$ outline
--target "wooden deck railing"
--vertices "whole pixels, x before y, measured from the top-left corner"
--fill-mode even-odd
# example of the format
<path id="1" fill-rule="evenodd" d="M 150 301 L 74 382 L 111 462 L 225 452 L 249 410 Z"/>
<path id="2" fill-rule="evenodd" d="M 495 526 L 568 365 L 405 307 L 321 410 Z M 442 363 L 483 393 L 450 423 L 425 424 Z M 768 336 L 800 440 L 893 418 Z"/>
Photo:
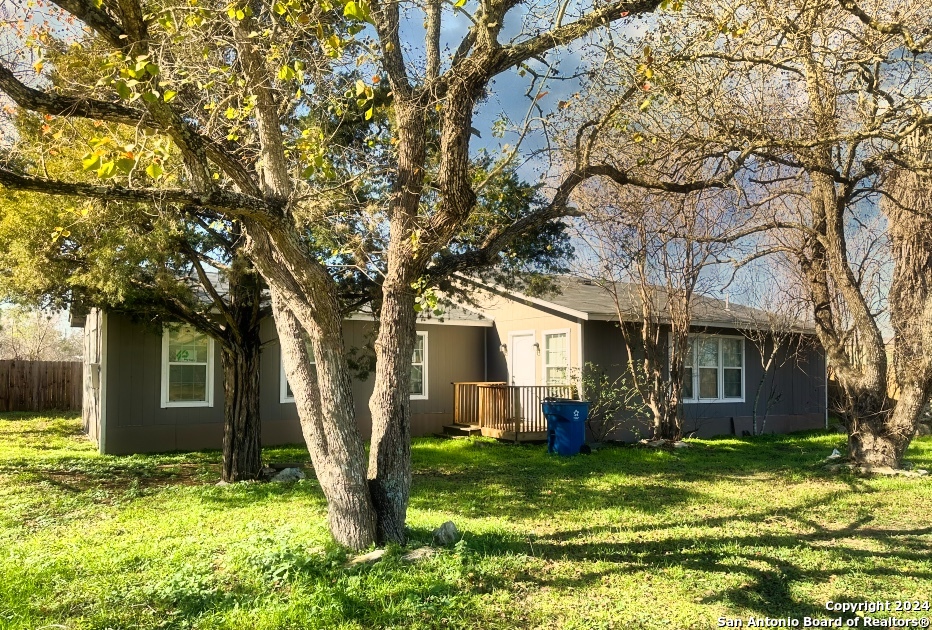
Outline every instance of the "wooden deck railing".
<path id="1" fill-rule="evenodd" d="M 454 383 L 454 419 L 456 423 L 478 425 L 484 435 L 519 440 L 524 433 L 530 439 L 542 439 L 546 434 L 546 419 L 541 410 L 541 401 L 547 397 L 571 398 L 575 397 L 575 388 L 569 385 L 549 386 L 511 386 L 501 382 L 471 382 L 467 383 Z"/>
<path id="2" fill-rule="evenodd" d="M 454 389 L 454 422 L 460 424 L 480 425 L 480 420 L 479 387 L 492 385 L 501 386 L 507 385 L 503 382 L 457 382 L 453 383 Z"/>

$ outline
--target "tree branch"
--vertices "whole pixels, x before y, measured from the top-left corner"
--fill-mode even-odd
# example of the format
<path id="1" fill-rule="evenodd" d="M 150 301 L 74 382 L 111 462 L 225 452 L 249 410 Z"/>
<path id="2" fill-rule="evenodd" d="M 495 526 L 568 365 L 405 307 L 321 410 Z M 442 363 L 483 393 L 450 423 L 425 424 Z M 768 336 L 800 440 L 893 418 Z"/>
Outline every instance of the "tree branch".
<path id="1" fill-rule="evenodd" d="M 240 193 L 219 189 L 215 189 L 205 193 L 198 193 L 177 189 L 132 189 L 120 186 L 108 186 L 60 181 L 18 174 L 6 168 L 0 167 L 0 185 L 15 190 L 65 196 L 76 196 L 118 201 L 161 204 L 170 203 L 201 206 L 228 213 L 234 216 L 248 216 L 255 219 L 259 216 L 276 214 L 280 216 L 283 212 L 281 206 L 274 206 L 261 199 Z"/>
<path id="2" fill-rule="evenodd" d="M 492 66 L 489 76 L 493 76 L 517 64 L 555 48 L 569 43 L 597 28 L 615 20 L 628 16 L 653 12 L 661 4 L 661 0 L 624 0 L 619 2 L 613 2 L 602 7 L 591 11 L 581 18 L 564 26 L 555 28 L 518 44 L 503 47 Z"/>
<path id="3" fill-rule="evenodd" d="M 7 94 L 16 104 L 27 110 L 54 116 L 83 118 L 132 126 L 141 125 L 154 130 L 165 131 L 163 127 L 159 125 L 143 110 L 116 103 L 92 99 L 51 94 L 31 87 L 20 81 L 10 69 L 0 63 L 0 90 Z M 234 158 L 208 138 L 202 138 L 208 158 L 221 168 L 244 193 L 258 197 L 259 191 L 250 172 Z"/>

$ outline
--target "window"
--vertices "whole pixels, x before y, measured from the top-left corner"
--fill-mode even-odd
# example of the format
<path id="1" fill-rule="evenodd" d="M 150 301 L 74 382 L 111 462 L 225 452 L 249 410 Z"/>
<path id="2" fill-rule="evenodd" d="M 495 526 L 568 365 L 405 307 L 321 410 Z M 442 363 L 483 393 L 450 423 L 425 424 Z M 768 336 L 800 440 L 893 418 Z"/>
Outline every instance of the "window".
<path id="1" fill-rule="evenodd" d="M 280 351 L 280 403 L 293 403 L 295 400 L 294 394 L 287 380 L 285 373 L 282 353 Z M 309 340 L 305 340 L 305 345 L 308 355 L 312 373 L 314 373 L 316 362 L 314 352 Z"/>
<path id="2" fill-rule="evenodd" d="M 548 386 L 569 384 L 569 330 L 561 330 L 557 331 L 543 331 L 544 345 L 543 357 L 544 365 L 543 374 L 544 380 L 543 384 Z"/>
<path id="3" fill-rule="evenodd" d="M 682 397 L 686 400 L 695 398 L 693 383 L 693 366 L 695 362 L 695 338 L 689 337 L 687 343 L 686 355 L 684 359 L 683 376 L 683 384 Z"/>
<path id="4" fill-rule="evenodd" d="M 424 400 L 428 399 L 427 378 L 427 332 L 418 332 L 412 357 L 411 374 L 411 400 Z M 291 403 L 295 401 L 294 394 L 287 380 L 284 369 L 283 361 L 280 361 L 280 381 L 281 385 L 280 398 L 280 403 Z M 309 341 L 305 341 L 312 371 L 316 363 L 314 353 Z"/>
<path id="5" fill-rule="evenodd" d="M 684 373 L 682 394 L 684 402 L 735 402 L 744 400 L 744 380 L 743 375 L 744 339 L 740 337 L 732 337 L 699 335 L 689 337 L 684 362 Z"/>
<path id="6" fill-rule="evenodd" d="M 206 335 L 186 326 L 182 327 L 167 327 L 163 332 L 162 349 L 162 407 L 193 407 L 213 405 L 213 340 Z"/>
<path id="7" fill-rule="evenodd" d="M 427 332 L 417 332 L 414 349 L 412 357 L 410 394 L 412 400 L 426 400 L 428 397 L 427 364 Z"/>
<path id="8" fill-rule="evenodd" d="M 719 338 L 699 338 L 697 343 L 698 349 L 699 399 L 717 399 L 719 395 Z"/>

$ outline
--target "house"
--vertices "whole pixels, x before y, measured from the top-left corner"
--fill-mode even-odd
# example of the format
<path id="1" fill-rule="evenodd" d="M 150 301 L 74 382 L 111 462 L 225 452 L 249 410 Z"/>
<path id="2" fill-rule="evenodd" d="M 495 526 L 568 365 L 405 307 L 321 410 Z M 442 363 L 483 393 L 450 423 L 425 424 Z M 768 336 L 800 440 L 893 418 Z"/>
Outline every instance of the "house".
<path id="1" fill-rule="evenodd" d="M 487 333 L 487 380 L 505 382 L 513 386 L 549 386 L 566 382 L 566 374 L 588 363 L 596 364 L 610 374 L 620 374 L 628 357 L 619 325 L 633 326 L 641 320 L 634 285 L 623 286 L 617 290 L 623 322 L 619 323 L 617 304 L 609 293 L 592 282 L 568 276 L 554 277 L 559 293 L 539 298 L 462 279 L 473 292 L 483 314 L 494 323 Z M 684 432 L 705 436 L 751 432 L 757 386 L 765 376 L 760 355 L 770 356 L 772 318 L 764 311 L 698 295 L 693 299 L 690 345 L 693 350 L 687 362 L 684 390 Z M 817 342 L 813 326 L 804 322 L 792 324 L 795 352 L 782 351 L 767 377 L 757 408 L 759 418 L 767 408 L 766 431 L 780 433 L 827 427 L 826 364 L 824 351 Z M 664 291 L 654 288 L 655 311 L 665 312 Z M 638 435 L 629 430 L 612 436 L 629 442 Z M 648 426 L 642 425 L 641 434 L 647 433 Z"/>
<path id="2" fill-rule="evenodd" d="M 614 370 L 624 363 L 625 352 L 613 304 L 601 288 L 569 277 L 557 277 L 561 293 L 541 299 L 469 281 L 474 303 L 468 308 L 450 308 L 442 317 L 422 316 L 417 322 L 418 340 L 412 363 L 412 435 L 430 435 L 453 423 L 480 424 L 483 434 L 512 439 L 538 439 L 544 430 L 539 401 L 544 395 L 572 396 L 571 372 L 590 361 Z M 85 349 L 84 420 L 89 434 L 106 454 L 218 448 L 222 442 L 223 402 L 219 350 L 209 338 L 188 329 L 166 328 L 161 334 L 134 323 L 127 315 L 94 309 L 83 320 Z M 692 370 L 692 399 L 685 405 L 687 422 L 693 424 L 700 435 L 740 432 L 748 426 L 752 399 L 749 393 L 761 377 L 759 350 L 741 333 L 754 325 L 761 311 L 705 299 L 699 300 L 694 325 L 697 343 L 716 347 L 717 365 L 696 363 Z M 825 426 L 825 364 L 823 351 L 814 344 L 793 361 L 778 367 L 773 381 L 782 394 L 770 410 L 769 428 L 778 432 Z M 297 443 L 302 440 L 295 404 L 285 377 L 274 322 L 269 318 L 261 326 L 260 405 L 263 444 Z M 370 314 L 348 316 L 344 324 L 345 348 L 363 348 L 372 338 L 376 326 Z M 372 433 L 368 402 L 374 382 L 355 378 L 353 388 L 359 429 L 366 439 Z"/>

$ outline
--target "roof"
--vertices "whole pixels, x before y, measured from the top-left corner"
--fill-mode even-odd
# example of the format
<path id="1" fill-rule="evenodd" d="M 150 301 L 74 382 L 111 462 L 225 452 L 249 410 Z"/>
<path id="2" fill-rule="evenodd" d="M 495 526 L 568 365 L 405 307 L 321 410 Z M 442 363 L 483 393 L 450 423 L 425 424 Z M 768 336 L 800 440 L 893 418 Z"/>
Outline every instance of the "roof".
<path id="1" fill-rule="evenodd" d="M 611 293 L 602 282 L 571 276 L 550 276 L 558 291 L 537 298 L 499 287 L 488 287 L 500 294 L 519 298 L 528 303 L 551 308 L 582 320 L 617 321 L 620 309 L 623 321 L 639 321 L 641 316 L 640 299 L 636 284 L 619 282 L 615 283 L 619 300 L 618 309 Z M 726 327 L 744 329 L 770 329 L 781 318 L 764 310 L 700 295 L 694 295 L 692 305 L 692 326 Z M 664 287 L 652 286 L 651 290 L 656 312 L 665 313 L 668 309 L 668 293 Z M 815 333 L 812 322 L 793 321 L 788 324 L 791 330 L 804 333 Z"/>

